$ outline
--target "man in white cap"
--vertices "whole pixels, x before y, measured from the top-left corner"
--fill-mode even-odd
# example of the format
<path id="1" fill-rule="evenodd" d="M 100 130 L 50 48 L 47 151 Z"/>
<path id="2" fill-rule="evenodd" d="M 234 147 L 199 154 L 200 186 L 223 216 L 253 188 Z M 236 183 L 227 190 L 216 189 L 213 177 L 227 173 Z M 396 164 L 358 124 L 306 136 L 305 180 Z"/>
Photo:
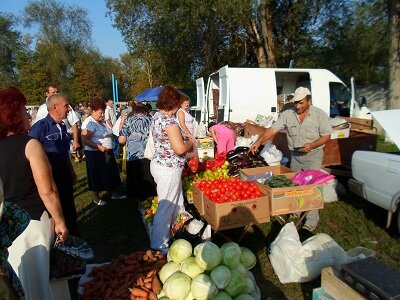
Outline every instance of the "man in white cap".
<path id="1" fill-rule="evenodd" d="M 323 154 L 324 154 L 323 147 L 329 141 L 332 130 L 328 115 L 319 108 L 312 106 L 311 93 L 309 89 L 304 87 L 298 87 L 295 92 L 293 97 L 294 109 L 286 110 L 279 115 L 278 119 L 271 127 L 266 129 L 256 142 L 251 146 L 250 151 L 254 153 L 261 145 L 272 139 L 278 131 L 286 129 L 288 142 L 288 146 L 291 151 L 291 169 L 297 171 L 313 169 L 317 171 L 321 169 Z M 307 213 L 305 222 L 303 226 L 303 230 L 313 231 L 317 226 L 319 219 L 318 209 Z"/>

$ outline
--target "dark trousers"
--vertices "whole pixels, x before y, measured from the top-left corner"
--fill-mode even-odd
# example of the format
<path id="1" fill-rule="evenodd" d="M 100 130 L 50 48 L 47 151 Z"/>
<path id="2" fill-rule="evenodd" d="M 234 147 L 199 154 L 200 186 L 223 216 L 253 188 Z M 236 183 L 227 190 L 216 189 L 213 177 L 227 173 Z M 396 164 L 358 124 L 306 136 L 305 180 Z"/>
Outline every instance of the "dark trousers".
<path id="1" fill-rule="evenodd" d="M 79 237 L 80 235 L 79 231 L 77 227 L 77 214 L 75 205 L 74 201 L 73 188 L 73 179 L 71 174 L 70 167 L 67 162 L 67 164 L 62 164 L 52 165 L 53 177 L 57 188 L 61 203 L 61 205 L 67 228 L 70 234 Z"/>
<path id="2" fill-rule="evenodd" d="M 150 160 L 146 159 L 139 159 L 141 160 L 128 161 L 126 166 L 127 172 L 127 194 L 129 198 L 133 198 L 144 199 L 148 197 L 152 197 L 156 195 L 156 185 L 152 176 L 150 172 Z"/>

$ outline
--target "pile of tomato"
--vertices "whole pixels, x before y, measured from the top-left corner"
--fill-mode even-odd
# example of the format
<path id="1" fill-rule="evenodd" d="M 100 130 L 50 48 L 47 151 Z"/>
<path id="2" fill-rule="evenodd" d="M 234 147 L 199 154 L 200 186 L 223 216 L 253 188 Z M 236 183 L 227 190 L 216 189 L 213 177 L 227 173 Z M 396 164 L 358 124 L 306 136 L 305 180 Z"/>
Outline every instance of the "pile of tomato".
<path id="1" fill-rule="evenodd" d="M 230 178 L 222 178 L 210 180 L 202 180 L 196 183 L 199 189 L 212 201 L 216 203 L 220 203 L 231 202 L 262 197 L 263 195 L 255 182 L 247 182 L 240 179 L 241 178 L 234 177 Z"/>

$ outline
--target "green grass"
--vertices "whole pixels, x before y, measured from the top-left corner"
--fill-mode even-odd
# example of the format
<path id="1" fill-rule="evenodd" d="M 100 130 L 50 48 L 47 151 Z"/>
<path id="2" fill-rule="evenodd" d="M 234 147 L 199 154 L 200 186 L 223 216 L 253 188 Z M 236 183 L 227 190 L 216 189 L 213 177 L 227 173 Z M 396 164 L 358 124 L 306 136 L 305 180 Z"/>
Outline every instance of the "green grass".
<path id="1" fill-rule="evenodd" d="M 120 254 L 128 254 L 138 250 L 143 250 L 149 248 L 149 241 L 145 230 L 138 213 L 137 199 L 119 200 L 109 201 L 108 205 L 99 207 L 92 204 L 92 194 L 87 190 L 85 162 L 74 164 L 78 179 L 75 185 L 75 200 L 78 211 L 78 223 L 83 237 L 91 246 L 95 253 L 95 262 L 104 262 L 112 260 Z M 375 251 L 378 259 L 396 269 L 400 272 L 400 239 L 394 228 L 385 229 L 386 219 L 386 212 L 370 203 L 351 194 L 347 194 L 339 201 L 328 204 L 320 211 L 320 223 L 315 233 L 325 233 L 331 236 L 345 251 L 358 246 L 363 246 Z M 240 242 L 242 246 L 247 246 L 255 252 L 258 258 L 258 263 L 252 271 L 260 288 L 263 299 L 312 299 L 312 289 L 320 286 L 320 278 L 308 283 L 300 284 L 281 284 L 276 276 L 268 258 L 267 252 L 269 243 L 272 242 L 281 227 L 277 222 L 270 222 L 251 227 L 247 233 Z M 213 235 L 213 241 L 218 244 L 223 243 L 227 237 L 236 241 L 243 232 L 243 228 L 234 230 L 224 231 L 225 239 L 219 234 Z M 76 300 L 76 281 L 71 281 L 72 298 Z M 120 187 L 122 192 L 125 187 Z"/>
<path id="2" fill-rule="evenodd" d="M 394 144 L 390 142 L 385 141 L 385 137 L 384 135 L 380 135 L 378 136 L 377 147 L 377 151 L 380 152 L 399 152 L 399 151 L 398 147 Z"/>

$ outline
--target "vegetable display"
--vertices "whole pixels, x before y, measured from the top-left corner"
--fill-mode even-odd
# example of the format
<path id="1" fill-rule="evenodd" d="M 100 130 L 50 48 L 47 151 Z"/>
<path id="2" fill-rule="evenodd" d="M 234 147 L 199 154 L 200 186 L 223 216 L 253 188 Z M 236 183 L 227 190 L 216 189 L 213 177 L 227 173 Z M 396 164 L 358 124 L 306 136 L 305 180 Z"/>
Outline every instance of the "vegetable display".
<path id="1" fill-rule="evenodd" d="M 286 187 L 297 186 L 297 184 L 293 183 L 291 180 L 291 179 L 284 175 L 273 175 L 272 177 L 264 182 L 264 185 L 266 185 L 272 188 Z"/>
<path id="2" fill-rule="evenodd" d="M 159 252 L 150 250 L 145 251 L 138 251 L 128 255 L 121 255 L 111 262 L 94 268 L 89 275 L 92 279 L 83 284 L 84 290 L 82 300 L 101 299 L 123 300 L 130 299 L 134 300 L 145 299 L 157 299 L 156 295 L 160 293 L 161 289 L 161 283 L 157 275 L 160 270 L 167 262 L 166 257 Z"/>
<path id="3" fill-rule="evenodd" d="M 231 176 L 239 176 L 239 170 L 245 168 L 252 168 L 257 167 L 268 166 L 263 157 L 257 154 L 249 154 L 249 147 L 238 147 L 234 150 L 232 150 L 227 153 L 226 158 L 230 165 L 228 174 Z"/>
<path id="4" fill-rule="evenodd" d="M 262 197 L 263 195 L 260 190 L 256 183 L 243 181 L 242 179 L 236 177 L 232 177 L 234 178 L 207 180 L 202 180 L 197 183 L 198 188 L 212 201 L 216 203 L 220 203 L 231 202 Z"/>
<path id="5" fill-rule="evenodd" d="M 176 240 L 171 246 L 167 256 L 170 261 L 160 270 L 159 275 L 162 282 L 165 282 L 160 293 L 157 295 L 159 299 L 196 299 L 200 300 L 211 299 L 254 299 L 253 295 L 256 291 L 256 287 L 253 281 L 249 276 L 248 269 L 256 264 L 256 256 L 247 247 L 240 247 L 236 242 L 229 242 L 224 244 L 220 248 L 212 242 L 205 242 L 200 244 L 195 247 L 190 257 L 183 261 L 178 257 L 179 262 L 174 261 L 175 254 L 171 255 L 171 248 L 175 249 L 174 243 L 179 243 L 179 249 L 186 248 L 182 250 L 186 253 L 191 247 L 180 240 Z M 188 270 L 188 261 L 192 270 L 197 270 L 191 276 L 184 272 Z M 242 252 L 244 252 L 243 260 L 246 262 L 246 266 L 242 264 Z M 200 274 L 195 275 L 199 270 L 203 270 Z M 166 273 L 170 274 L 167 278 L 164 277 Z M 171 275 L 171 270 L 176 270 Z"/>
<path id="6" fill-rule="evenodd" d="M 152 198 L 147 198 L 147 199 L 140 203 L 140 208 L 144 209 L 145 211 L 144 218 L 146 222 L 152 223 L 153 221 L 154 215 L 156 214 L 158 207 L 158 197 L 156 196 Z"/>

